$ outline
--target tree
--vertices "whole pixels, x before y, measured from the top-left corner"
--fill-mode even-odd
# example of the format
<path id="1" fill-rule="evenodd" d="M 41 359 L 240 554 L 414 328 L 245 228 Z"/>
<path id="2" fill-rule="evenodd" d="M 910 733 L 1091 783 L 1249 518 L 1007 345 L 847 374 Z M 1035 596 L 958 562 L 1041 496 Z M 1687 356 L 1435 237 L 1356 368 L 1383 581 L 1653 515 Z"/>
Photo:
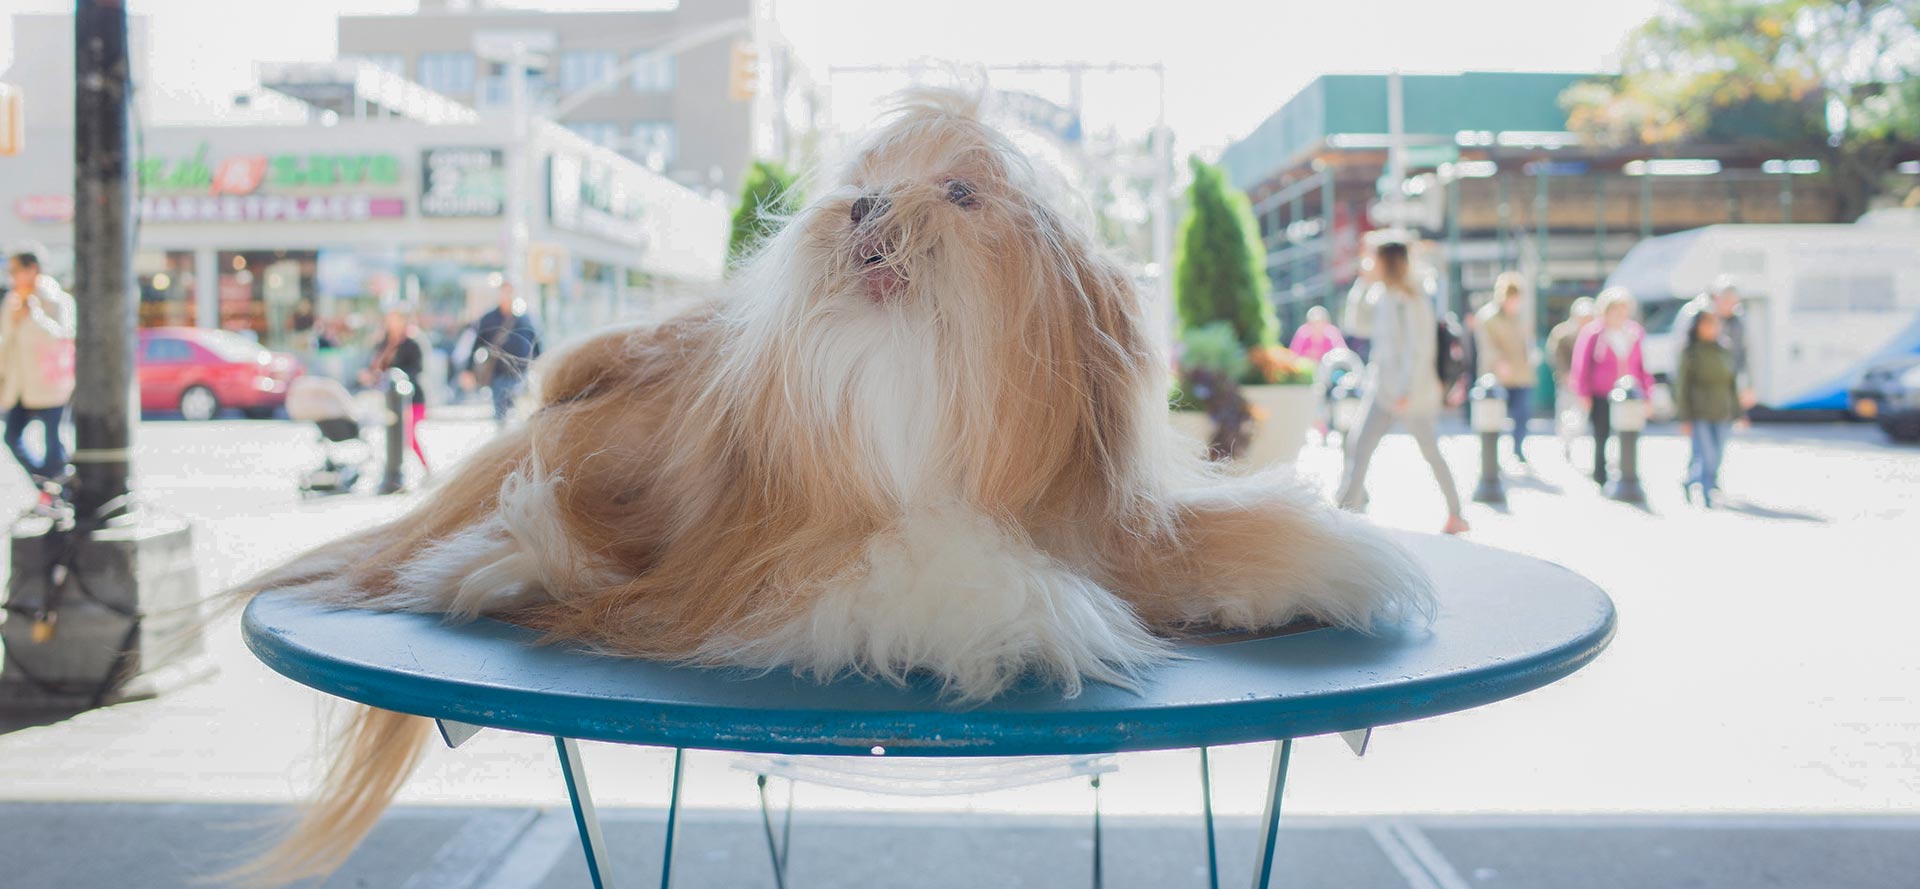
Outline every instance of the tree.
<path id="1" fill-rule="evenodd" d="M 1850 221 L 1866 210 L 1890 168 L 1920 135 L 1920 0 L 1675 0 L 1628 38 L 1620 78 L 1577 85 L 1562 96 L 1571 129 L 1612 145 L 1671 143 L 1683 139 L 1772 142 L 1793 153 L 1817 157 L 1834 189 L 1840 221 Z"/>
<path id="2" fill-rule="evenodd" d="M 777 162 L 755 160 L 744 175 L 741 201 L 733 216 L 727 251 L 728 267 L 732 268 L 751 256 L 764 239 L 774 234 L 801 206 L 803 199 L 795 174 Z"/>
<path id="3" fill-rule="evenodd" d="M 1188 212 L 1182 221 L 1175 249 L 1174 295 L 1182 329 L 1194 329 L 1215 321 L 1229 321 L 1241 345 L 1249 347 L 1273 345 L 1277 340 L 1277 324 L 1268 295 L 1269 284 L 1265 270 L 1264 253 L 1247 197 L 1227 184 L 1222 169 L 1192 158 L 1193 181 L 1187 192 Z"/>

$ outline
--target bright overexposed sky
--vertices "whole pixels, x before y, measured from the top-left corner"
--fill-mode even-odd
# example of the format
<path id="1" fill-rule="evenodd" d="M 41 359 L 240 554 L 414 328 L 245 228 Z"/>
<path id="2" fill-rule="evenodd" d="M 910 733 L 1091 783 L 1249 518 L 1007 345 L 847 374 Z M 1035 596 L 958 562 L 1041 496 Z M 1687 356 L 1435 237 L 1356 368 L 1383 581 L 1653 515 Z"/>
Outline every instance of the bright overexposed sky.
<path id="1" fill-rule="evenodd" d="M 1215 150 L 1253 127 L 1319 73 L 1487 70 L 1596 71 L 1613 69 L 1624 34 L 1655 12 L 1658 0 L 1442 0 L 1178 0 L 1174 3 L 1104 0 L 776 0 L 776 16 L 806 63 L 822 73 L 828 65 L 901 64 L 922 60 L 986 64 L 1033 62 L 1163 62 L 1167 65 L 1168 117 L 1183 150 Z M 149 112 L 162 121 L 205 120 L 227 112 L 233 94 L 249 89 L 255 61 L 303 61 L 333 57 L 336 15 L 412 11 L 417 0 L 129 0 L 130 11 L 148 16 L 152 59 L 147 91 Z M 1143 128 L 1151 118 L 1155 98 L 1151 77 L 1113 75 L 1089 77 L 1085 90 L 1089 127 Z M 871 98 L 903 85 L 903 81 L 858 75 L 835 77 L 835 121 L 861 120 Z M 657 8 L 652 0 L 518 0 L 497 5 L 554 9 Z M 994 82 L 1064 99 L 1064 77 L 1008 75 Z M 72 8 L 62 0 L 13 0 L 8 11 L 61 12 Z M 0 19 L 0 47 L 10 46 L 11 28 Z"/>

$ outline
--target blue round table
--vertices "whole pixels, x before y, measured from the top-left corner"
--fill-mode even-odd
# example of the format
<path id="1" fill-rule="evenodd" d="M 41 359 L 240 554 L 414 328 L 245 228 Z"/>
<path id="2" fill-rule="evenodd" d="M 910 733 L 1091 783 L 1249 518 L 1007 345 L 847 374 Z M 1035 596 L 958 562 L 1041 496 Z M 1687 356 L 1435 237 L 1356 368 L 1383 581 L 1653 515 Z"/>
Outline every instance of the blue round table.
<path id="1" fill-rule="evenodd" d="M 452 625 L 433 615 L 330 609 L 287 594 L 267 593 L 249 603 L 242 625 L 247 645 L 268 666 L 303 685 L 374 707 L 438 719 L 448 743 L 455 746 L 480 726 L 554 736 L 594 883 L 603 888 L 605 854 L 575 741 L 584 739 L 675 748 L 662 886 L 669 881 L 683 750 L 712 749 L 762 753 L 937 757 L 1083 754 L 1200 747 L 1204 781 L 1207 746 L 1276 740 L 1255 886 L 1268 886 L 1291 738 L 1338 732 L 1353 733 L 1505 699 L 1553 682 L 1593 660 L 1612 638 L 1615 620 L 1611 600 L 1591 582 L 1550 563 L 1448 538 L 1400 535 L 1435 578 L 1440 608 L 1432 625 L 1389 629 L 1374 636 L 1327 628 L 1256 637 L 1198 637 L 1180 643 L 1182 656 L 1144 675 L 1137 692 L 1096 683 L 1071 700 L 1043 687 L 1021 688 L 981 706 L 944 703 L 932 683 L 906 688 L 851 678 L 822 686 L 793 676 L 671 666 L 534 644 L 536 633 L 491 619 Z"/>

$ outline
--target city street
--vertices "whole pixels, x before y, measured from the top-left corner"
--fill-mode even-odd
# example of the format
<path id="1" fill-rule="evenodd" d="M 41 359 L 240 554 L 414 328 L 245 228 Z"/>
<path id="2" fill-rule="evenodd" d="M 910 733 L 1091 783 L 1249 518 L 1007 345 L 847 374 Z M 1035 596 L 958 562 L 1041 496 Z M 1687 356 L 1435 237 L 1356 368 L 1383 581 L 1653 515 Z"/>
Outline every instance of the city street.
<path id="1" fill-rule="evenodd" d="M 1331 737 L 1299 743 L 1286 805 L 1301 850 L 1347 841 L 1382 852 L 1345 861 L 1324 879 L 1346 885 L 1453 885 L 1443 870 L 1482 885 L 1610 885 L 1754 885 L 1753 873 L 1803 875 L 1824 861 L 1792 844 L 1817 835 L 1858 845 L 1845 886 L 1893 886 L 1914 870 L 1920 815 L 1920 716 L 1910 702 L 1920 671 L 1910 654 L 1920 603 L 1909 594 L 1920 450 L 1888 446 L 1870 426 L 1777 425 L 1737 437 L 1726 464 L 1727 506 L 1710 512 L 1685 505 L 1677 482 L 1687 445 L 1665 428 L 1646 440 L 1641 458 L 1651 502 L 1645 510 L 1603 499 L 1548 435 L 1533 438 L 1531 472 L 1508 471 L 1508 508 L 1470 507 L 1471 540 L 1552 559 L 1596 580 L 1618 601 L 1620 635 L 1598 662 L 1568 680 L 1506 703 L 1378 731 L 1364 760 Z M 228 617 L 213 624 L 208 641 L 218 673 L 178 692 L 0 734 L 0 851 L 30 843 L 47 868 L 81 867 L 115 836 L 177 851 L 176 862 L 208 862 L 246 835 L 158 824 L 259 824 L 255 806 L 297 801 L 313 780 L 322 744 L 320 697 L 255 663 Z M 206 589 L 218 589 L 318 541 L 399 514 L 412 496 L 299 500 L 293 480 L 320 458 L 310 427 L 286 422 L 145 422 L 138 431 L 140 490 L 154 507 L 192 520 Z M 433 750 L 372 843 L 332 885 L 397 886 L 461 842 L 517 843 L 526 860 L 493 876 L 431 885 L 577 885 L 563 788 L 549 741 L 489 731 L 457 751 Z M 982 885 L 980 873 L 1084 874 L 1086 785 L 1059 783 L 972 797 L 880 797 L 807 785 L 799 791 L 800 869 L 824 868 L 804 885 L 868 885 L 825 859 L 865 847 L 926 850 L 899 856 L 906 873 L 933 872 L 963 860 L 978 867 L 939 885 Z M 1114 885 L 1162 885 L 1155 873 L 1182 880 L 1198 852 L 1196 761 L 1191 751 L 1126 755 L 1102 787 Z M 696 754 L 689 759 L 686 885 L 728 885 L 727 860 L 763 877 L 754 783 L 729 754 Z M 667 791 L 667 753 L 588 744 L 598 801 L 615 810 L 613 836 L 633 835 L 629 872 L 646 865 Z M 1372 489 L 1375 518 L 1391 526 L 1432 531 L 1445 513 L 1410 439 L 1395 434 L 1379 450 Z M 1215 807 L 1238 819 L 1224 841 L 1249 843 L 1268 751 L 1261 745 L 1217 751 Z M 423 426 L 429 456 L 445 467 L 490 435 L 492 424 L 470 409 Z M 1464 490 L 1471 490 L 1477 442 L 1455 433 L 1443 445 Z M 1330 488 L 1337 450 L 1310 444 L 1301 469 Z M 25 484 L 9 473 L 0 502 L 25 502 Z M 1631 868 L 1656 866 L 1655 854 L 1663 880 L 1634 882 Z M 1126 855 L 1167 845 L 1131 872 Z M 874 810 L 923 813 L 875 823 Z M 1722 866 L 1729 861 L 1760 862 L 1752 873 Z M 956 812 L 991 814 L 971 821 L 936 816 Z M 61 886 L 122 885 L 80 878 Z M 1574 872 L 1614 874 L 1591 884 Z M 1369 884 L 1359 867 L 1384 867 Z"/>
<path id="2" fill-rule="evenodd" d="M 0 20 L 0 390 L 11 457 L 0 490 L 15 544 L 0 553 L 0 889 L 142 889 L 291 884 L 302 889 L 633 889 L 860 889 L 1340 887 L 1363 889 L 1915 889 L 1920 886 L 1920 445 L 1920 1 L 1689 0 L 1167 4 L 718 0 L 365 0 L 304 3 L 20 0 Z M 1171 397 L 1184 448 L 1246 457 L 1225 471 L 1289 475 L 1180 492 L 1144 393 Z M 1347 523 L 1288 515 L 1300 490 L 1368 509 L 1409 558 L 1372 546 Z M 341 577 L 421 613 L 370 615 L 298 598 Z M 493 417 L 531 375 L 551 405 L 506 441 Z M 1044 758 L 999 755 L 1233 741 L 1364 727 L 1362 731 L 1208 748 Z M 1535 399 L 1572 405 L 1601 435 L 1555 435 Z M 573 737 L 846 754 L 836 758 L 574 742 Z M 502 483 L 493 454 L 532 435 L 537 454 Z M 1190 623 L 1272 623 L 1315 615 L 1244 639 Z M 1356 407 L 1351 441 L 1302 430 Z M 230 591 L 261 575 L 290 588 L 252 603 Z M 447 719 L 417 758 L 395 746 L 429 720 Z M 529 627 L 441 622 L 508 611 Z M 600 656 L 605 651 L 699 660 L 703 668 Z M 1477 436 L 1514 418 L 1525 443 Z"/>

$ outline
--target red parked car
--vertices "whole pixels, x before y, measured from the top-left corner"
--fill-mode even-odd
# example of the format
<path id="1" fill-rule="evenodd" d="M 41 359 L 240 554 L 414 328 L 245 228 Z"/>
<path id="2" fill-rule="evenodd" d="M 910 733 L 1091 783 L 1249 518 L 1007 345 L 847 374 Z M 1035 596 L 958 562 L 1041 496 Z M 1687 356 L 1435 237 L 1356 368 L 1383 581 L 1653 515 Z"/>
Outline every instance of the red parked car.
<path id="1" fill-rule="evenodd" d="M 285 402 L 289 384 L 303 372 L 298 360 L 289 354 L 271 352 L 251 339 L 229 331 L 181 327 L 142 329 L 139 335 L 138 370 L 142 411 L 177 411 L 188 420 L 211 420 L 227 409 L 238 409 L 250 418 L 270 418 Z"/>

